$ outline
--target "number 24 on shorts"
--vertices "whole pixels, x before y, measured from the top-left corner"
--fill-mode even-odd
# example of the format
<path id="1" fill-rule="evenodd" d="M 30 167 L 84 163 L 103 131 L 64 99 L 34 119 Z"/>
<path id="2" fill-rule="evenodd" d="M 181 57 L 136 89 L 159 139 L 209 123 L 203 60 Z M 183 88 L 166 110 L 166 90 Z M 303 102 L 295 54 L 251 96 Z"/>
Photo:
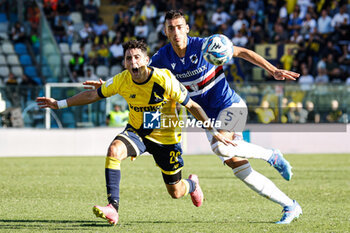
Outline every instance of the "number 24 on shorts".
<path id="1" fill-rule="evenodd" d="M 179 152 L 171 151 L 170 154 L 170 164 L 174 164 L 174 163 L 178 162 L 178 156 L 182 153 L 178 151 Z"/>

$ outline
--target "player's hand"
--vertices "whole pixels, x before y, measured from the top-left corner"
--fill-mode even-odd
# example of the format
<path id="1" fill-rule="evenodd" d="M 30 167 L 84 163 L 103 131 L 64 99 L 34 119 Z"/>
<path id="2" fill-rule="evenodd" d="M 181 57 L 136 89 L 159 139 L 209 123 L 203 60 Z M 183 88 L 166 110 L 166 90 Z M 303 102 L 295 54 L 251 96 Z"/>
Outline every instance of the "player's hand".
<path id="1" fill-rule="evenodd" d="M 56 100 L 52 98 L 42 97 L 37 97 L 36 99 L 37 105 L 41 108 L 45 108 L 58 109 L 57 101 Z"/>
<path id="2" fill-rule="evenodd" d="M 301 74 L 290 71 L 279 69 L 278 69 L 272 74 L 275 79 L 278 80 L 296 80 L 300 75 Z"/>
<path id="3" fill-rule="evenodd" d="M 219 133 L 216 133 L 214 136 L 214 137 L 217 141 L 221 142 L 225 145 L 229 145 L 236 146 L 238 145 L 235 143 L 230 139 L 223 135 Z"/>
<path id="4" fill-rule="evenodd" d="M 106 82 L 101 79 L 98 80 L 100 81 L 91 81 L 91 80 L 83 82 L 84 88 L 85 89 L 97 89 L 101 87 L 101 86 Z"/>

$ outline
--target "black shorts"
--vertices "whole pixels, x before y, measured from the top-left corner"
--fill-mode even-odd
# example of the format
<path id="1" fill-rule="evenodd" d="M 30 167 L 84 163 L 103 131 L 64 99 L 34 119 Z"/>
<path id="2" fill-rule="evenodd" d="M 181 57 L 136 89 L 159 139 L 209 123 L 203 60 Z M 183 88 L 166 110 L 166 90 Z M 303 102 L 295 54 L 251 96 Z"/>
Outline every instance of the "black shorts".
<path id="1" fill-rule="evenodd" d="M 139 135 L 134 128 L 129 125 L 127 125 L 124 131 L 118 135 L 115 139 L 121 140 L 126 145 L 127 149 L 127 155 L 136 157 L 142 154 L 146 151 L 153 155 L 153 157 L 157 165 L 161 170 L 163 174 L 163 177 L 172 176 L 178 173 L 177 178 L 180 173 L 180 180 L 181 178 L 181 169 L 183 168 L 184 164 L 182 156 L 182 149 L 180 143 L 175 144 L 165 145 L 153 142 L 144 137 Z"/>

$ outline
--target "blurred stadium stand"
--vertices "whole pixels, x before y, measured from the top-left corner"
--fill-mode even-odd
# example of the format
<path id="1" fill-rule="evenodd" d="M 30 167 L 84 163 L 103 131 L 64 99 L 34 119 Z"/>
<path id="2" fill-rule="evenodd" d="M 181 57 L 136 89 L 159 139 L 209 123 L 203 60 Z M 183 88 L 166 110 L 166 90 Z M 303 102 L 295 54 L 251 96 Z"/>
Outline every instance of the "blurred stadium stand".
<path id="1" fill-rule="evenodd" d="M 151 2 L 138 0 L 134 1 L 117 0 L 94 0 L 91 5 L 87 0 L 63 1 L 70 11 L 62 11 L 57 8 L 58 1 L 50 0 L 6 0 L 0 2 L 0 90 L 6 102 L 6 108 L 19 107 L 23 110 L 40 94 L 44 93 L 44 85 L 48 83 L 73 83 L 83 79 L 88 68 L 97 76 L 105 80 L 123 70 L 122 59 L 114 57 L 110 50 L 107 60 L 99 56 L 102 43 L 110 49 L 116 39 L 122 43 L 135 37 L 135 29 L 142 19 L 149 31 L 146 41 L 149 45 L 151 55 L 167 42 L 163 32 L 164 12 L 171 9 L 182 9 L 191 28 L 190 35 L 204 37 L 216 33 L 225 34 L 235 41 L 247 41 L 244 47 L 254 50 L 278 67 L 287 67 L 296 72 L 303 73 L 299 83 L 306 77 L 313 82 L 305 84 L 275 82 L 266 72 L 241 59 L 236 59 L 224 68 L 230 84 L 247 102 L 250 109 L 249 122 L 257 122 L 254 111 L 264 99 L 268 101 L 276 116 L 276 123 L 281 122 L 291 103 L 302 103 L 305 109 L 308 101 L 314 104 L 314 112 L 320 115 L 320 122 L 327 122 L 327 115 L 333 111 L 333 116 L 340 115 L 335 122 L 347 122 L 347 115 L 350 110 L 350 98 L 347 93 L 350 83 L 350 4 L 346 1 L 315 1 L 311 0 L 303 1 L 267 1 L 258 0 L 240 1 L 210 1 L 199 0 L 194 3 L 189 1 L 172 1 L 160 0 Z M 63 126 L 72 126 L 72 118 L 77 122 L 91 119 L 81 109 L 81 114 L 64 114 Z M 14 75 L 18 81 L 16 102 L 10 101 L 7 81 L 10 74 Z M 69 68 L 75 53 L 83 58 L 83 75 L 77 73 Z M 55 98 L 63 98 L 73 92 L 66 87 L 57 87 L 60 94 Z M 338 100 L 338 110 L 331 110 L 332 100 Z M 103 125 L 104 121 L 97 117 L 98 122 L 93 122 L 95 126 Z M 22 75 L 28 75 L 29 81 L 22 82 Z M 104 20 L 101 25 L 95 25 L 100 17 Z M 106 33 L 98 34 L 101 28 L 107 29 Z M 21 25 L 19 29 L 14 29 L 17 22 Z M 293 15 L 297 15 L 298 20 L 293 20 Z M 329 53 L 334 57 L 327 60 Z M 29 91 L 23 91 L 25 86 Z M 25 35 L 22 39 L 21 32 Z M 298 32 L 296 37 L 294 31 Z M 298 21 L 297 25 L 292 24 Z"/>

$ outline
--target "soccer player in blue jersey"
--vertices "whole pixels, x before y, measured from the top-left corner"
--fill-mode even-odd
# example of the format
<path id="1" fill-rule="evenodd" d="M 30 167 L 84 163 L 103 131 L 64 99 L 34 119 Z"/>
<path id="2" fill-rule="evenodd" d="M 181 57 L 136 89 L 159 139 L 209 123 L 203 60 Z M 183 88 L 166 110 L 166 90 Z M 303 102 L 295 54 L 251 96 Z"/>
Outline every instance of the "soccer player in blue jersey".
<path id="1" fill-rule="evenodd" d="M 117 224 L 119 217 L 118 210 L 119 204 L 120 162 L 128 157 L 136 157 L 147 151 L 151 154 L 162 173 L 168 192 L 172 198 L 179 198 L 190 193 L 193 204 L 198 207 L 202 204 L 203 194 L 199 184 L 198 176 L 193 174 L 187 179 L 182 179 L 181 170 L 184 164 L 181 156 L 182 152 L 180 141 L 181 137 L 180 129 L 173 126 L 152 128 L 148 129 L 145 125 L 145 116 L 151 116 L 149 124 L 161 114 L 174 122 L 178 120 L 175 112 L 176 102 L 180 103 L 186 107 L 198 120 L 203 122 L 209 120 L 202 108 L 190 99 L 188 92 L 176 79 L 169 70 L 148 67 L 149 59 L 147 55 L 147 45 L 143 42 L 134 40 L 124 44 L 124 59 L 126 70 L 116 75 L 102 84 L 98 89 L 82 92 L 70 98 L 58 101 L 52 98 L 38 97 L 36 101 L 41 108 L 59 109 L 73 106 L 89 104 L 116 94 L 123 96 L 128 103 L 130 111 L 128 124 L 123 132 L 117 135 L 109 147 L 106 159 L 105 170 L 107 193 L 109 203 L 106 207 L 94 206 L 93 210 L 97 217 L 105 218 L 112 224 Z M 207 130 L 211 131 L 216 139 L 225 144 L 233 144 L 231 139 L 227 139 L 216 131 L 213 127 L 209 126 Z"/>
<path id="2" fill-rule="evenodd" d="M 189 37 L 188 34 L 190 29 L 182 13 L 176 10 L 172 10 L 166 13 L 165 20 L 164 31 L 170 43 L 162 47 L 155 53 L 151 59 L 150 66 L 169 69 L 186 88 L 189 92 L 190 97 L 201 106 L 209 117 L 221 121 L 221 127 L 219 132 L 233 139 L 237 146 L 226 145 L 218 141 L 209 134 L 207 134 L 213 152 L 218 155 L 221 160 L 233 170 L 234 175 L 244 182 L 247 186 L 262 196 L 266 197 L 270 200 L 281 205 L 284 211 L 284 214 L 278 224 L 289 224 L 294 218 L 298 218 L 302 211 L 298 203 L 290 198 L 274 185 L 274 183 L 264 176 L 252 169 L 247 159 L 252 158 L 262 159 L 266 161 L 275 168 L 286 180 L 290 180 L 292 175 L 290 164 L 277 149 L 273 150 L 264 148 L 244 141 L 241 133 L 245 125 L 247 116 L 247 107 L 245 103 L 237 93 L 230 88 L 224 74 L 222 66 L 216 66 L 209 63 L 203 58 L 201 50 L 202 45 L 206 39 L 195 37 Z M 271 75 L 277 80 L 294 80 L 300 75 L 290 71 L 278 69 L 255 52 L 241 47 L 234 46 L 234 57 L 242 58 L 265 69 Z"/>

